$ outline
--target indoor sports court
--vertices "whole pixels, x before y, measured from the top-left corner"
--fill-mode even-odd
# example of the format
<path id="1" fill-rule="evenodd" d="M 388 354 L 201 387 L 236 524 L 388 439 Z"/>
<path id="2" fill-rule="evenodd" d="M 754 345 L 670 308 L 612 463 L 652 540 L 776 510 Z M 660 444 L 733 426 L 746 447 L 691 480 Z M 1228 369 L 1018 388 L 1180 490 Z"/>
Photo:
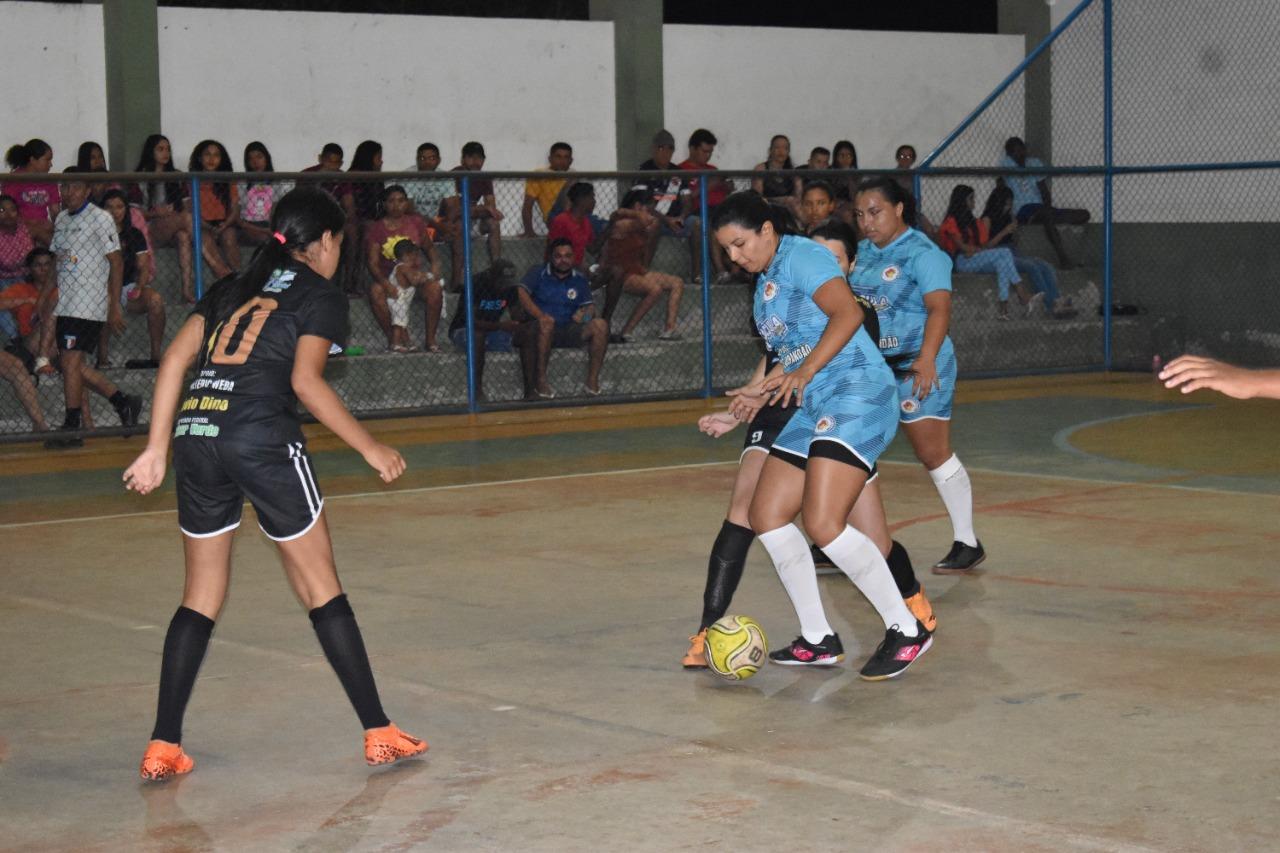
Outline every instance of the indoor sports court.
<path id="1" fill-rule="evenodd" d="M 686 402 L 377 422 L 378 436 L 402 449 L 410 469 L 393 487 L 376 488 L 356 455 L 313 430 L 309 434 L 345 586 L 358 606 L 389 715 L 431 742 L 426 757 L 372 772 L 359 761 L 350 713 L 264 536 L 247 520 L 236 542 L 233 586 L 187 714 L 186 741 L 200 771 L 155 787 L 131 779 L 154 705 L 163 623 L 177 596 L 181 564 L 171 485 L 145 500 L 124 494 L 118 478 L 138 442 L 118 438 L 50 459 L 24 445 L 3 448 L 0 549 L 6 556 L 0 637 L 3 850 L 600 850 L 752 849 L 1047 850 L 1265 849 L 1273 843 L 1271 730 L 1279 684 L 1275 635 L 1280 599 L 1271 568 L 1280 486 L 1268 435 L 1280 404 L 1166 392 L 1149 377 L 1086 375 L 963 382 L 957 399 L 956 442 L 966 448 L 988 560 L 969 578 L 923 577 L 940 623 L 933 648 L 900 680 L 863 683 L 849 663 L 826 670 L 768 666 L 741 684 L 678 667 L 686 635 L 696 627 L 707 545 L 722 517 L 739 444 L 700 436 L 692 423 L 710 404 Z M 899 441 L 881 468 L 891 527 L 922 568 L 946 546 L 950 530 L 927 477 Z M 761 548 L 754 548 L 733 611 L 759 619 L 771 639 L 786 642 L 796 619 Z M 879 641 L 879 620 L 844 576 L 821 577 L 822 595 L 854 661 Z"/>

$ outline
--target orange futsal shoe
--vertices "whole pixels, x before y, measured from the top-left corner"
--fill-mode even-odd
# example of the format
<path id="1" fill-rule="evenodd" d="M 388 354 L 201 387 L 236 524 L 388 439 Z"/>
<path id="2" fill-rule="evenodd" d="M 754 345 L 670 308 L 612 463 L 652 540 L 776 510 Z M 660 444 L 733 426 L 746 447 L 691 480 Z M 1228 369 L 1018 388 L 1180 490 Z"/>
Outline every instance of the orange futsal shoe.
<path id="1" fill-rule="evenodd" d="M 690 646 L 682 660 L 682 666 L 687 669 L 703 668 L 707 667 L 705 652 L 706 628 L 689 638 Z"/>
<path id="2" fill-rule="evenodd" d="M 158 740 L 150 740 L 143 757 L 140 768 L 141 778 L 150 781 L 162 781 L 172 776 L 188 773 L 194 768 L 194 761 L 182 749 L 180 745 Z"/>
<path id="3" fill-rule="evenodd" d="M 393 722 L 384 727 L 366 730 L 364 738 L 365 757 L 367 764 L 375 766 L 393 763 L 399 760 L 424 753 L 429 748 L 427 743 L 400 730 Z"/>
<path id="4" fill-rule="evenodd" d="M 936 632 L 937 622 L 931 604 L 926 597 L 924 588 L 921 583 L 918 593 L 905 599 L 904 602 L 912 613 L 923 625 L 930 634 Z"/>

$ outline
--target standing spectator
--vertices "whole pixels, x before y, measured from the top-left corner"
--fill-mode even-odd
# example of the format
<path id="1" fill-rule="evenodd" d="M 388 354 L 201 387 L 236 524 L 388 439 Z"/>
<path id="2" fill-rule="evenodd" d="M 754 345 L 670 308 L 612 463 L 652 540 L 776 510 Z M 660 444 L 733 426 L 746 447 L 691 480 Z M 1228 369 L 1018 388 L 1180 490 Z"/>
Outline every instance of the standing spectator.
<path id="1" fill-rule="evenodd" d="M 195 297 L 193 278 L 193 225 L 189 210 L 185 209 L 187 194 L 185 183 L 173 165 L 171 144 L 167 137 L 160 134 L 152 134 L 145 139 L 135 171 L 141 173 L 158 173 L 164 177 L 154 182 L 146 182 L 128 188 L 130 204 L 140 209 L 146 222 L 149 242 L 153 249 L 174 246 L 178 254 L 183 295 L 187 302 L 194 303 Z"/>
<path id="2" fill-rule="evenodd" d="M 972 187 L 961 184 L 953 189 L 947 211 L 938 233 L 939 246 L 952 257 L 955 269 L 961 272 L 996 273 L 999 302 L 998 320 L 1009 320 L 1008 303 L 1010 285 L 1016 285 L 1022 303 L 1027 305 L 1031 296 L 1023 284 L 1014 264 L 1012 252 L 1007 248 L 989 248 L 990 237 L 986 223 L 974 218 L 975 194 Z"/>
<path id="3" fill-rule="evenodd" d="M 1066 319 L 1076 316 L 1077 312 L 1073 306 L 1071 299 L 1059 296 L 1056 271 L 1050 263 L 1040 258 L 1023 254 L 1016 245 L 1016 234 L 1019 226 L 1012 212 L 1013 200 L 1012 190 L 1005 186 L 997 186 L 989 195 L 979 222 L 984 223 L 990 236 L 989 244 L 993 247 L 1004 247 L 1012 251 L 1016 270 L 1030 280 L 1035 290 L 1043 295 L 1043 306 L 1046 312 L 1056 319 Z"/>
<path id="4" fill-rule="evenodd" d="M 716 171 L 717 167 L 709 163 L 718 141 L 715 135 L 707 129 L 699 128 L 692 133 L 688 142 L 688 157 L 678 165 L 680 169 L 688 171 Z M 708 176 L 707 191 L 708 215 L 712 215 L 715 209 L 727 198 L 729 191 L 727 183 L 721 178 Z M 717 283 L 725 283 L 731 278 L 730 273 L 726 269 L 726 260 L 722 249 L 716 241 L 711 241 L 710 254 Z M 692 178 L 689 183 L 690 203 L 699 211 L 700 178 Z M 699 214 L 692 214 L 698 221 L 699 230 L 705 226 Z"/>
<path id="5" fill-rule="evenodd" d="M 51 248 L 57 256 L 57 280 L 59 293 L 55 331 L 63 380 L 66 414 L 62 430 L 78 430 L 84 424 L 82 406 L 84 387 L 88 387 L 109 399 L 124 426 L 135 426 L 141 409 L 141 397 L 125 394 L 111 381 L 85 363 L 85 356 L 96 352 L 103 325 L 110 324 L 115 332 L 124 329 L 120 301 L 123 267 L 115 223 L 109 214 L 89 202 L 88 186 L 82 180 L 64 184 L 63 191 L 66 207 L 56 219 Z M 80 446 L 84 441 L 77 438 L 51 440 L 50 447 Z M 74 167 L 66 172 L 75 174 Z"/>
<path id="6" fill-rule="evenodd" d="M 801 218 L 806 234 L 819 226 L 832 216 L 836 208 L 834 191 L 828 182 L 819 179 L 806 182 L 803 189 L 801 205 Z"/>
<path id="7" fill-rule="evenodd" d="M 1013 191 L 1013 211 L 1020 224 L 1041 224 L 1059 259 L 1059 267 L 1069 269 L 1074 265 L 1065 251 L 1057 228 L 1058 224 L 1083 225 L 1091 219 L 1088 211 L 1081 209 L 1064 209 L 1054 207 L 1047 177 L 1028 170 L 1027 174 L 1001 177 L 1000 181 Z M 1023 140 L 1017 137 L 1011 137 L 1005 143 L 1005 155 L 999 164 L 1001 168 L 1034 170 L 1046 166 L 1039 158 L 1029 157 L 1027 148 Z"/>
<path id="8" fill-rule="evenodd" d="M 477 396 L 484 400 L 483 377 L 486 351 L 511 352 L 514 346 L 519 348 L 522 372 L 524 400 L 537 400 L 537 370 L 551 346 L 553 327 L 543 328 L 535 319 L 517 320 L 512 314 L 519 309 L 519 285 L 514 264 L 504 259 L 499 259 L 488 269 L 473 276 L 472 297 Z M 460 301 L 449 326 L 449 338 L 460 351 L 467 352 L 466 305 Z"/>
<path id="9" fill-rule="evenodd" d="M 430 271 L 426 272 L 420 289 L 426 308 L 425 349 L 430 352 L 439 352 L 437 333 L 443 302 L 443 284 L 439 258 L 429 237 L 426 222 L 421 216 L 410 212 L 407 194 L 401 185 L 392 185 L 385 190 L 382 203 L 385 213 L 382 218 L 369 224 L 366 233 L 366 262 L 372 281 L 369 293 L 369 300 L 375 319 L 387 337 L 389 346 L 394 346 L 391 300 L 401 293 L 390 283 L 390 276 L 395 266 L 396 243 L 406 239 L 426 252 L 430 263 Z"/>
<path id="10" fill-rule="evenodd" d="M 434 239 L 436 233 L 441 227 L 440 219 L 442 201 L 453 193 L 453 183 L 445 178 L 425 179 L 410 181 L 406 186 L 406 193 L 412 204 L 412 209 L 426 221 Z M 418 172 L 437 173 L 441 160 L 438 146 L 430 142 L 425 142 L 418 146 L 416 154 L 415 167 Z"/>
<path id="11" fill-rule="evenodd" d="M 599 377 L 608 344 L 608 324 L 602 319 L 594 316 L 595 306 L 588 281 L 585 276 L 574 268 L 574 252 L 572 244 L 567 239 L 559 238 L 550 243 L 547 264 L 530 269 L 520 284 L 519 300 L 524 310 L 539 326 L 540 335 L 550 335 L 551 347 L 559 348 L 589 347 L 589 360 L 585 387 L 587 395 L 598 396 L 601 392 Z M 556 396 L 546 380 L 549 351 L 539 347 L 540 355 L 535 378 L 536 394 L 544 399 Z"/>
<path id="12" fill-rule="evenodd" d="M 48 245 L 52 237 L 53 222 L 61 208 L 60 192 L 56 184 L 28 180 L 23 182 L 6 184 L 5 191 L 16 200 L 19 214 L 34 239 L 42 245 Z M 34 175 L 48 174 L 52 166 L 53 149 L 41 139 L 31 139 L 27 143 L 14 145 L 6 152 L 6 160 L 13 174 Z"/>
<path id="13" fill-rule="evenodd" d="M 251 141 L 244 150 L 244 161 L 245 171 L 264 175 L 260 180 L 251 179 L 238 184 L 238 191 L 240 203 L 239 220 L 239 239 L 242 244 L 256 247 L 271 236 L 270 215 L 275 203 L 290 187 L 270 180 L 274 169 L 271 153 L 261 141 Z"/>
<path id="14" fill-rule="evenodd" d="M 432 275 L 422 268 L 423 252 L 407 237 L 392 238 L 393 253 L 395 264 L 388 277 L 389 288 L 387 292 L 386 305 L 390 313 L 391 332 L 389 350 L 403 354 L 416 351 L 409 338 L 409 313 L 414 296 L 433 282 Z M 428 335 L 433 331 L 428 321 Z M 435 281 L 437 291 L 440 285 Z M 438 348 L 430 351 L 438 352 Z"/>
<path id="15" fill-rule="evenodd" d="M 504 217 L 496 205 L 493 181 L 487 178 L 471 178 L 469 182 L 469 194 L 465 202 L 468 206 L 473 236 L 486 236 L 491 263 L 501 255 L 501 221 Z M 463 243 L 461 227 L 462 217 L 462 178 L 458 176 L 455 180 L 456 195 L 446 199 L 443 206 L 452 245 L 452 277 L 456 286 L 460 286 L 463 279 Z M 486 157 L 483 145 L 476 141 L 469 141 L 462 147 L 460 165 L 453 168 L 453 172 L 480 171 L 483 167 Z"/>
<path id="16" fill-rule="evenodd" d="M 752 188 L 771 203 L 783 205 L 795 215 L 799 216 L 799 179 L 792 176 L 771 176 L 765 175 L 752 180 Z M 784 170 L 791 171 L 794 167 L 790 154 L 791 145 L 788 136 L 778 134 L 771 138 L 767 159 L 754 167 L 756 172 L 764 172 Z"/>
<path id="17" fill-rule="evenodd" d="M 202 223 L 202 254 L 217 279 L 237 271 L 239 265 L 239 249 L 238 226 L 240 209 L 238 188 L 233 182 L 206 180 L 199 183 L 200 216 Z M 192 152 L 188 168 L 191 173 L 233 172 L 230 158 L 224 146 L 216 140 L 206 139 L 197 144 Z"/>
<path id="18" fill-rule="evenodd" d="M 531 238 L 536 236 L 533 223 L 533 207 L 537 206 L 544 225 L 548 225 L 565 206 L 564 190 L 569 180 L 562 178 L 547 178 L 527 179 L 525 183 L 525 193 L 522 208 L 523 237 Z M 540 172 L 569 173 L 573 161 L 572 148 L 567 142 L 556 142 L 551 146 L 548 156 L 548 166 L 537 170 Z"/>
<path id="19" fill-rule="evenodd" d="M 154 274 L 153 259 L 142 234 L 127 221 L 128 207 L 124 193 L 117 189 L 110 189 L 103 200 L 103 207 L 111 216 L 117 230 L 122 257 L 122 287 L 119 300 L 125 314 L 146 314 L 149 342 L 149 360 L 129 360 L 127 366 L 131 368 L 153 369 L 158 367 L 162 349 L 162 341 L 165 328 L 165 309 L 163 299 L 157 291 L 149 286 Z M 113 328 L 109 325 L 102 329 L 97 356 L 97 369 L 112 368 L 109 357 L 109 343 Z"/>
<path id="20" fill-rule="evenodd" d="M 603 231 L 597 229 L 595 221 L 592 215 L 596 202 L 593 185 L 585 182 L 575 182 L 566 192 L 569 208 L 558 215 L 551 221 L 547 237 L 549 245 L 559 239 L 566 239 L 572 244 L 574 251 L 574 265 L 580 269 L 585 269 L 584 264 L 587 251 L 597 253 L 603 238 Z"/>
<path id="21" fill-rule="evenodd" d="M 653 203 L 653 211 L 663 225 L 659 233 L 688 239 L 691 262 L 691 281 L 701 282 L 701 234 L 700 219 L 696 217 L 689 180 L 681 177 L 656 178 L 638 181 L 634 186 L 647 189 Z M 678 169 L 672 163 L 675 144 L 673 136 L 665 129 L 657 132 L 653 138 L 652 157 L 639 165 L 638 171 L 664 171 Z M 650 248 L 645 264 L 651 264 L 658 245 L 656 239 Z"/>
<path id="22" fill-rule="evenodd" d="M 647 265 L 647 248 L 661 224 L 651 208 L 652 203 L 645 189 L 632 188 L 611 217 L 602 262 L 621 283 L 625 292 L 641 297 L 615 342 L 629 343 L 634 329 L 665 292 L 668 296 L 665 324 L 657 338 L 666 341 L 676 341 L 682 338 L 677 329 L 679 305 L 682 297 L 684 282 L 676 276 L 651 270 Z M 606 305 L 605 320 L 611 320 L 611 310 Z"/>
<path id="23" fill-rule="evenodd" d="M 36 247 L 26 224 L 19 215 L 16 199 L 5 194 L 0 196 L 0 298 L 9 287 L 25 280 L 27 255 Z M 18 337 L 17 325 L 12 314 L 7 311 L 0 313 L 0 332 L 12 340 Z"/>

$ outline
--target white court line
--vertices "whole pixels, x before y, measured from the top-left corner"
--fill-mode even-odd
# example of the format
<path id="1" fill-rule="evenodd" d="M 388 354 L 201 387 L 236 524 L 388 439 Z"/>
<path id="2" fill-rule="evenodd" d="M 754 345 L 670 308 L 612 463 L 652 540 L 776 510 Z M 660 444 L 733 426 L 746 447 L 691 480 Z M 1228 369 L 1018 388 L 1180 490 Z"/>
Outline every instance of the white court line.
<path id="1" fill-rule="evenodd" d="M 326 501 L 333 501 L 373 497 L 391 497 L 403 495 L 522 484 L 570 479 L 658 472 L 733 465 L 739 465 L 739 460 L 723 461 L 551 475 L 511 479 L 342 494 L 324 497 Z M 1280 496 L 1264 492 L 1252 492 L 1203 486 L 1083 477 L 1069 475 L 1014 471 L 965 465 L 967 471 L 983 474 L 1106 485 L 1169 489 L 1255 498 Z M 39 521 L 0 523 L 0 530 L 173 514 L 178 511 L 174 509 L 168 509 L 49 519 Z M 891 460 L 880 460 L 877 465 L 893 465 L 913 468 L 920 467 L 919 463 Z"/>

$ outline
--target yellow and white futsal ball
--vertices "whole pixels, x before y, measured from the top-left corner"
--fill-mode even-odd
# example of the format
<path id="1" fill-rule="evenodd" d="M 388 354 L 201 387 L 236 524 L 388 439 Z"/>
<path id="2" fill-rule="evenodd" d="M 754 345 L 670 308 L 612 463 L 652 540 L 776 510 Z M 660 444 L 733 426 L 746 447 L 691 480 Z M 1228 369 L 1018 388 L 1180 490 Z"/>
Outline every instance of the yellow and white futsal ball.
<path id="1" fill-rule="evenodd" d="M 768 652 L 767 638 L 760 624 L 748 617 L 727 615 L 706 629 L 705 656 L 709 670 L 729 680 L 744 680 L 754 675 L 764 663 Z"/>

